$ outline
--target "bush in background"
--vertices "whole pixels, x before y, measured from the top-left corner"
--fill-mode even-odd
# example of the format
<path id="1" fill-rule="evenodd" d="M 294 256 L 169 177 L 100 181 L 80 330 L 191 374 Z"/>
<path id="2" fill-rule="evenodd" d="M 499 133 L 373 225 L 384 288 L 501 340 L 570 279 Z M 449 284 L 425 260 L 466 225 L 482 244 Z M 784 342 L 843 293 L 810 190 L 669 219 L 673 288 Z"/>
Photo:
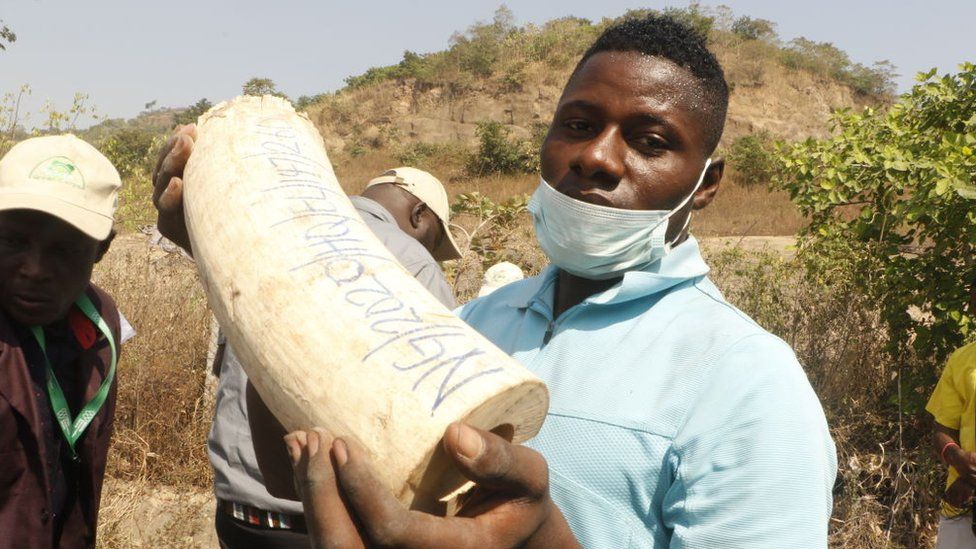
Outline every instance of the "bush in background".
<path id="1" fill-rule="evenodd" d="M 159 145 L 159 134 L 149 130 L 125 126 L 98 143 L 98 148 L 114 165 L 123 179 L 129 178 L 137 175 L 144 175 L 151 170 L 155 160 L 154 155 Z"/>
<path id="2" fill-rule="evenodd" d="M 687 8 L 666 7 L 663 11 L 664 15 L 672 17 L 682 22 L 696 30 L 701 35 L 707 37 L 712 30 L 716 22 L 716 18 L 707 7 L 703 7 L 699 2 L 691 2 Z"/>
<path id="3" fill-rule="evenodd" d="M 891 96 L 895 90 L 894 79 L 897 75 L 893 64 L 886 60 L 877 62 L 871 67 L 852 62 L 847 54 L 830 43 L 814 41 L 800 37 L 791 41 L 781 52 L 781 63 L 790 68 L 801 69 L 832 78 L 845 83 L 860 94 L 878 96 Z"/>
<path id="4" fill-rule="evenodd" d="M 198 117 L 208 111 L 213 105 L 208 99 L 202 98 L 193 105 L 175 115 L 173 121 L 175 125 L 185 125 L 197 122 Z"/>
<path id="5" fill-rule="evenodd" d="M 835 117 L 836 136 L 822 140 L 811 140 L 781 148 L 777 182 L 811 221 L 802 234 L 802 247 L 808 268 L 820 279 L 827 282 L 856 274 L 870 298 L 880 306 L 893 358 L 901 357 L 912 351 L 925 367 L 908 371 L 903 380 L 915 394 L 904 404 L 912 409 L 920 408 L 934 381 L 936 370 L 951 351 L 976 334 L 973 317 L 964 310 L 969 297 L 967 285 L 976 270 L 976 215 L 971 198 L 976 198 L 976 115 L 976 65 L 963 64 L 959 73 L 936 78 L 934 70 L 919 76 L 920 82 L 887 111 L 838 112 Z"/>
<path id="6" fill-rule="evenodd" d="M 529 141 L 511 138 L 511 130 L 496 121 L 485 121 L 477 125 L 476 134 L 479 140 L 479 148 L 477 153 L 471 156 L 467 164 L 466 169 L 469 175 L 480 176 L 500 174 L 535 173 L 539 171 L 539 161 L 538 148 Z"/>
<path id="7" fill-rule="evenodd" d="M 276 85 L 271 78 L 253 77 L 242 85 L 242 94 L 254 96 L 270 95 L 283 98 L 288 99 L 287 95 L 277 89 Z"/>
<path id="8" fill-rule="evenodd" d="M 168 134 L 156 130 L 131 126 L 124 126 L 113 131 L 94 144 L 115 166 L 123 180 L 123 185 L 120 191 L 118 208 L 116 214 L 117 228 L 129 231 L 137 230 L 155 223 L 156 215 L 151 199 L 152 195 L 151 173 L 159 150 L 165 142 Z"/>
<path id="9" fill-rule="evenodd" d="M 730 167 L 736 175 L 736 181 L 746 186 L 770 184 L 778 165 L 776 161 L 774 143 L 771 135 L 768 131 L 762 130 L 758 132 L 739 137 L 733 141 L 726 155 Z"/>
<path id="10" fill-rule="evenodd" d="M 392 155 L 400 165 L 415 167 L 433 172 L 440 178 L 447 176 L 446 172 L 464 165 L 467 159 L 472 153 L 460 143 L 435 143 L 417 142 L 403 146 Z"/>
<path id="11" fill-rule="evenodd" d="M 731 27 L 731 32 L 738 37 L 747 40 L 760 40 L 772 43 L 778 41 L 778 36 L 775 23 L 768 20 L 746 16 L 736 18 Z"/>

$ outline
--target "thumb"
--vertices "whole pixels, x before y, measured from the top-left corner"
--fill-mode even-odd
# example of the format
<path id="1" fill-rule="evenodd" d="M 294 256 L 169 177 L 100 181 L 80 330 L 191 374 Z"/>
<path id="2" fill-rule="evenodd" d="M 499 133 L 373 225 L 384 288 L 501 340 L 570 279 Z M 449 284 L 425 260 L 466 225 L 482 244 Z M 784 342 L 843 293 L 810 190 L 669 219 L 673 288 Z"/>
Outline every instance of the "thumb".
<path id="1" fill-rule="evenodd" d="M 507 491 L 513 494 L 534 499 L 545 497 L 548 493 L 548 466 L 541 454 L 523 446 L 511 443 L 496 434 L 469 426 L 462 423 L 453 423 L 448 427 L 442 442 L 446 453 L 452 457 L 460 471 L 469 479 L 484 487 Z"/>

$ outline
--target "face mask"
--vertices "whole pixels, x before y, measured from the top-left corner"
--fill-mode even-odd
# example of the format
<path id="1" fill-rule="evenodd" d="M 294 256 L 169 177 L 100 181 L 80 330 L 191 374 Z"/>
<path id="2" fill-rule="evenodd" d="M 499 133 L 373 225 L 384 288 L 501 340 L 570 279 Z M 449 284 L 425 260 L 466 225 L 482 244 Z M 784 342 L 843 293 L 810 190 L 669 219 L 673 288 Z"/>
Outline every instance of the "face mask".
<path id="1" fill-rule="evenodd" d="M 542 249 L 554 265 L 574 275 L 589 279 L 608 279 L 622 276 L 627 271 L 644 269 L 670 253 L 673 242 L 666 242 L 668 219 L 687 204 L 701 185 L 712 159 L 708 159 L 693 190 L 678 206 L 671 210 L 627 210 L 591 204 L 570 197 L 557 191 L 543 179 L 527 207 L 533 217 L 536 235 Z M 681 232 L 687 227 L 691 216 L 690 211 Z"/>

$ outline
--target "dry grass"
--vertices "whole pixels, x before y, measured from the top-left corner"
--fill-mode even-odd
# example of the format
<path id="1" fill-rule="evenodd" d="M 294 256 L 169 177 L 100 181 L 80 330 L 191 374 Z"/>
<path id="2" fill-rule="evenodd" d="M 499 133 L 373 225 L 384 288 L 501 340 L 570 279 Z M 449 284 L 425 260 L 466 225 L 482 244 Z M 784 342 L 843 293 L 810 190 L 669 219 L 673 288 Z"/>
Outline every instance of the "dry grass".
<path id="1" fill-rule="evenodd" d="M 712 204 L 697 214 L 693 221 L 693 229 L 696 234 L 702 236 L 771 236 L 792 235 L 805 225 L 805 221 L 785 192 L 777 191 L 772 192 L 761 186 L 741 186 L 732 179 L 724 182 Z"/>
<path id="2" fill-rule="evenodd" d="M 202 289 L 197 280 L 192 262 L 180 256 L 167 254 L 147 245 L 141 234 L 119 236 L 106 258 L 97 266 L 94 281 L 112 295 L 139 334 L 124 346 L 118 374 L 119 393 L 113 442 L 107 471 L 109 476 L 132 481 L 142 480 L 164 484 L 209 487 L 212 478 L 204 446 L 212 415 L 204 397 L 209 315 Z"/>
<path id="3" fill-rule="evenodd" d="M 389 150 L 371 150 L 360 156 L 353 157 L 347 154 L 335 154 L 330 157 L 337 177 L 345 192 L 351 195 L 360 193 L 365 187 L 368 181 L 388 170 L 400 166 L 397 160 Z"/>
<path id="4" fill-rule="evenodd" d="M 736 174 L 733 170 L 728 172 L 715 201 L 707 208 L 696 214 L 693 227 L 696 234 L 702 236 L 775 236 L 792 235 L 805 225 L 805 221 L 785 192 L 769 190 L 762 186 L 746 186 L 736 183 Z M 462 193 L 477 192 L 499 204 L 515 196 L 533 193 L 539 182 L 538 174 L 496 175 L 484 177 L 469 177 L 464 175 L 459 160 L 452 163 L 443 161 L 437 166 L 419 164 L 418 167 L 429 170 L 445 184 L 449 197 L 453 198 Z M 384 149 L 370 152 L 354 158 L 344 154 L 333 155 L 337 175 L 345 191 L 352 194 L 360 193 L 368 181 L 386 170 L 400 165 L 393 152 Z"/>

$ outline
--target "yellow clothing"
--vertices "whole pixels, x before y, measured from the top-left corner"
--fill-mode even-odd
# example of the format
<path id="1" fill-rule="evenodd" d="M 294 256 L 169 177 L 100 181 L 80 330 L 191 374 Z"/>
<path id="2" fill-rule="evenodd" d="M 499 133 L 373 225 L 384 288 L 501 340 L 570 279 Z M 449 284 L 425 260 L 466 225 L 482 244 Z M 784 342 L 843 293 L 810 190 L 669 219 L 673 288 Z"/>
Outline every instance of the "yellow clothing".
<path id="1" fill-rule="evenodd" d="M 951 355 L 937 385 L 926 406 L 926 410 L 933 415 L 936 421 L 947 428 L 959 431 L 959 443 L 962 449 L 971 452 L 976 451 L 976 343 L 972 343 L 957 350 Z M 942 508 L 943 514 L 947 517 L 957 516 L 968 511 L 952 507 L 943 501 Z M 947 489 L 959 476 L 955 468 L 950 466 L 946 485 Z"/>

